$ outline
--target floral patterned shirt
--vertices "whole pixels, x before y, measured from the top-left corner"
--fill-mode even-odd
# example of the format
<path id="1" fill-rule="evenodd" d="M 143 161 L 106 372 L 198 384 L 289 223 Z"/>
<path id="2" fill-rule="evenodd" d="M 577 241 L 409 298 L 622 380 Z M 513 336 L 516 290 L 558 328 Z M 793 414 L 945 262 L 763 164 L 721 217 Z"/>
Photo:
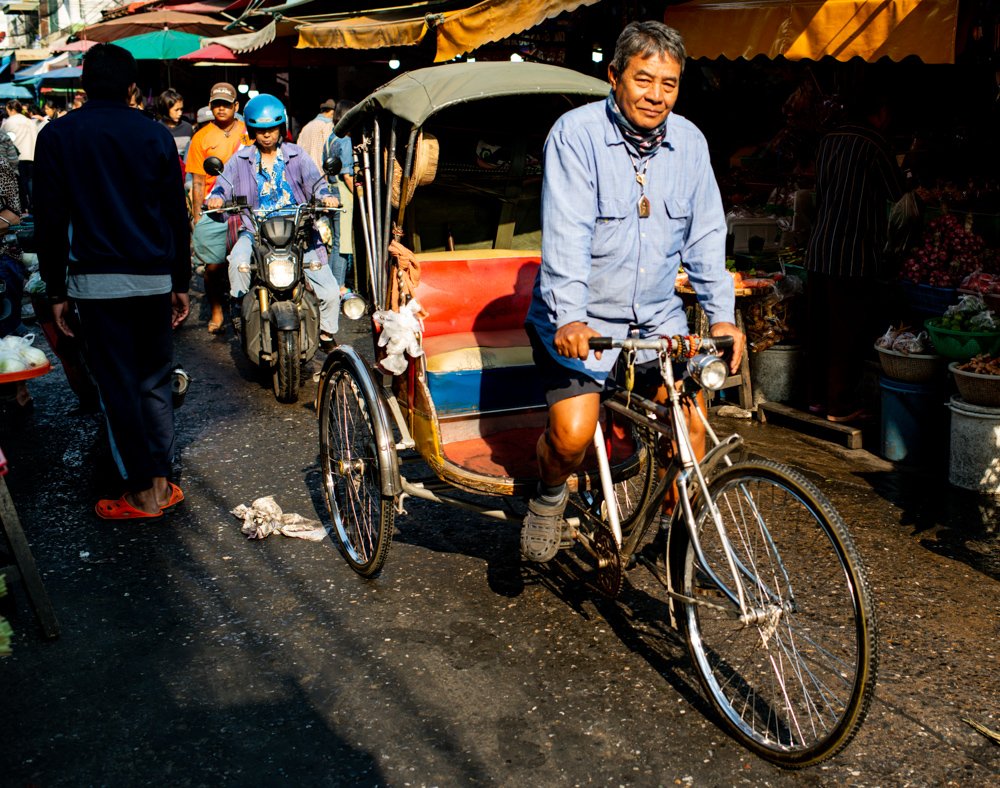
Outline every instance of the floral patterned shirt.
<path id="1" fill-rule="evenodd" d="M 21 211 L 20 207 L 17 174 L 5 161 L 0 160 L 0 200 L 7 209 L 19 215 Z M 21 256 L 21 251 L 12 230 L 6 227 L 3 221 L 0 221 L 0 255 L 10 257 L 20 262 Z"/>
<path id="2" fill-rule="evenodd" d="M 261 163 L 261 154 L 259 149 L 255 149 L 253 163 L 256 176 L 260 210 L 267 213 L 296 204 L 290 185 L 285 177 L 285 159 L 279 146 L 272 170 L 265 169 Z"/>

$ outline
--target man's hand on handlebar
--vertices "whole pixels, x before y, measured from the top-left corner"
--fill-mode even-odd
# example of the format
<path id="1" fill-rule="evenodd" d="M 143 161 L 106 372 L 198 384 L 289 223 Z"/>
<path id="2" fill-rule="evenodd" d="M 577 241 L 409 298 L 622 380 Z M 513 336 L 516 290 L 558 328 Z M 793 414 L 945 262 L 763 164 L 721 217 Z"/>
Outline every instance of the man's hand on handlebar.
<path id="1" fill-rule="evenodd" d="M 589 339 L 593 337 L 598 337 L 602 335 L 584 322 L 576 321 L 559 327 L 555 334 L 554 345 L 558 353 L 565 357 L 586 360 L 590 353 Z M 597 359 L 601 359 L 601 351 L 594 350 L 594 354 Z"/>
<path id="2" fill-rule="evenodd" d="M 725 322 L 720 322 L 712 325 L 710 329 L 710 335 L 714 337 L 725 336 L 729 336 L 733 337 L 733 346 L 729 362 L 730 374 L 734 375 L 738 373 L 743 354 L 745 351 L 745 336 L 733 323 Z"/>
<path id="3" fill-rule="evenodd" d="M 219 197 L 211 197 L 206 201 L 205 205 L 207 209 L 217 209 L 223 207 L 224 203 L 223 199 Z"/>
<path id="4" fill-rule="evenodd" d="M 322 198 L 322 205 L 327 208 L 336 208 L 340 207 L 340 202 L 338 198 L 334 196 L 327 196 Z"/>

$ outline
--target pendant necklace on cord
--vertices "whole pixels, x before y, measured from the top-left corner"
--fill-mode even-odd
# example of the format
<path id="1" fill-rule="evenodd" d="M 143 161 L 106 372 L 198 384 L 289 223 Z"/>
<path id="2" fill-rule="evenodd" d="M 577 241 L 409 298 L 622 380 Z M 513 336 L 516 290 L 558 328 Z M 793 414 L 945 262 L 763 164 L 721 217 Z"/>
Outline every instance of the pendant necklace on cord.
<path id="1" fill-rule="evenodd" d="M 642 167 L 641 172 L 638 166 L 635 159 L 630 152 L 630 161 L 635 172 L 636 181 L 640 187 L 640 197 L 637 203 L 637 210 L 639 218 L 649 218 L 651 211 L 650 201 L 644 192 L 646 182 L 646 171 L 651 157 L 646 157 L 642 162 Z"/>

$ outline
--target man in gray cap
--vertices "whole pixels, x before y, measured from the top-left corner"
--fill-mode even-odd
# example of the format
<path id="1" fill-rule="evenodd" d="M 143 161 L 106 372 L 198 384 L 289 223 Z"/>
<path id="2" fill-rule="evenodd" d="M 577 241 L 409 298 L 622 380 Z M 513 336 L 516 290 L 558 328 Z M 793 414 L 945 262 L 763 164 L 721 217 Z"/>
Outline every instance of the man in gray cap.
<path id="1" fill-rule="evenodd" d="M 320 113 L 303 127 L 298 137 L 297 144 L 304 149 L 320 170 L 322 172 L 323 163 L 322 158 L 325 144 L 333 129 L 333 115 L 336 104 L 333 99 L 327 99 L 320 106 Z"/>
<path id="2" fill-rule="evenodd" d="M 228 82 L 214 84 L 210 92 L 209 105 L 214 119 L 198 130 L 191 139 L 186 161 L 186 171 L 192 175 L 192 215 L 194 226 L 192 241 L 192 256 L 194 264 L 205 268 L 205 291 L 211 307 L 208 329 L 210 333 L 219 333 L 225 330 L 223 305 L 228 301 L 227 242 L 227 222 L 219 217 L 202 215 L 202 204 L 214 185 L 215 177 L 208 175 L 204 168 L 205 159 L 216 156 L 224 163 L 244 144 L 248 144 L 245 124 L 235 116 L 239 107 L 236 89 Z"/>

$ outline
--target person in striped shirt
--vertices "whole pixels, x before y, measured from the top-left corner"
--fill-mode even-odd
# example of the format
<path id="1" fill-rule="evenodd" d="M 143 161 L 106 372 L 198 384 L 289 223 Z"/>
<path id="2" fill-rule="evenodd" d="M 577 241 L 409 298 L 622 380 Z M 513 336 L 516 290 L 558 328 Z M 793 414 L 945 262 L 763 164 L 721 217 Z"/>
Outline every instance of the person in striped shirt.
<path id="1" fill-rule="evenodd" d="M 816 219 L 806 252 L 808 309 L 807 330 L 809 369 L 809 410 L 834 422 L 852 422 L 867 416 L 860 391 L 864 362 L 873 343 L 872 317 L 877 303 L 878 281 L 891 277 L 885 252 L 888 224 L 887 203 L 897 201 L 904 192 L 904 179 L 884 135 L 891 116 L 885 95 L 874 89 L 861 92 L 853 99 L 850 119 L 823 137 L 818 146 L 816 165 Z"/>

